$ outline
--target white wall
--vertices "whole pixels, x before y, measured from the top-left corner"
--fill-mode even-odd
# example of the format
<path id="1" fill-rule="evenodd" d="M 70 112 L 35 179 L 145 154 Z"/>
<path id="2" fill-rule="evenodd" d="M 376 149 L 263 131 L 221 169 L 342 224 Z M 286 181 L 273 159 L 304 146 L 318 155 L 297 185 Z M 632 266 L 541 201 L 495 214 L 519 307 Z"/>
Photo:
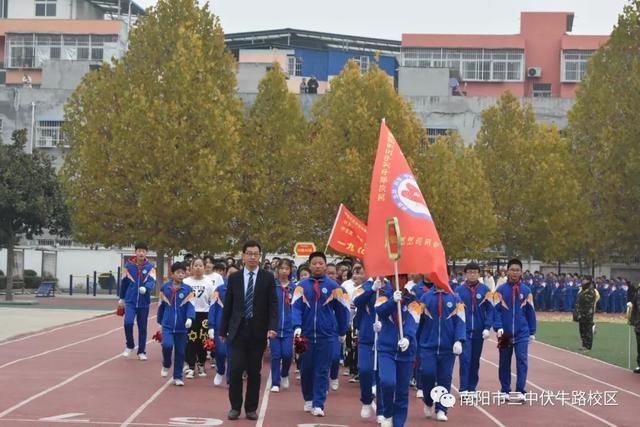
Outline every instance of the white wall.
<path id="1" fill-rule="evenodd" d="M 8 18 L 21 19 L 71 19 L 71 10 L 72 0 L 57 0 L 56 17 L 35 17 L 35 0 L 9 0 L 8 5 Z M 85 1 L 83 0 L 74 0 L 77 1 Z"/>

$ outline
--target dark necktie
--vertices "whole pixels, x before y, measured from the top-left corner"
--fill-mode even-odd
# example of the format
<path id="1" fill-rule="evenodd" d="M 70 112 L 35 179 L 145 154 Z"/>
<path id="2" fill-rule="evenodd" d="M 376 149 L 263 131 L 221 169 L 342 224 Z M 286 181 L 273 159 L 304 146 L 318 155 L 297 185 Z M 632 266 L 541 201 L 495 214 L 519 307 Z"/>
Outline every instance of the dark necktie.
<path id="1" fill-rule="evenodd" d="M 249 272 L 249 277 L 247 289 L 245 297 L 245 307 L 244 314 L 245 320 L 251 319 L 253 315 L 253 308 L 254 286 L 254 280 L 253 278 L 254 272 Z"/>

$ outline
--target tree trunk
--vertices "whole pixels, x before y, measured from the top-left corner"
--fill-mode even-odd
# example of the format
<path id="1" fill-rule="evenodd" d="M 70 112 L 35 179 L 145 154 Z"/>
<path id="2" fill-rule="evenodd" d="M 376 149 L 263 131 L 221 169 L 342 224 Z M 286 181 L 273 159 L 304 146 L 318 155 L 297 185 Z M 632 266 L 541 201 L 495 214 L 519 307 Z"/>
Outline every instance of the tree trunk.
<path id="1" fill-rule="evenodd" d="M 154 295 L 158 295 L 164 282 L 165 268 L 165 250 L 157 250 L 157 263 L 156 270 L 157 274 L 156 285 Z"/>
<path id="2" fill-rule="evenodd" d="M 9 231 L 8 235 L 7 248 L 7 261 L 6 292 L 5 301 L 13 301 L 13 292 L 14 258 L 14 239 L 13 232 Z"/>

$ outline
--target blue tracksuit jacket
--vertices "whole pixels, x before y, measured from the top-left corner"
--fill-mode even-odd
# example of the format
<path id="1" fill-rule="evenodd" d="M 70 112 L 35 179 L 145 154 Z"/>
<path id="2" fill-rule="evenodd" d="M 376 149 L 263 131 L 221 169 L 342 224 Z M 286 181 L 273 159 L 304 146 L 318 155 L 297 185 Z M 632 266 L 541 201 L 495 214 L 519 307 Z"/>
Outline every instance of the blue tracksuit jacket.
<path id="1" fill-rule="evenodd" d="M 487 286 L 478 282 L 473 286 L 466 282 L 462 286 L 458 286 L 455 291 L 465 306 L 465 320 L 467 335 L 467 339 L 481 339 L 484 328 L 488 330 L 493 326 L 493 295 Z"/>
<path id="2" fill-rule="evenodd" d="M 172 292 L 172 281 L 169 281 L 163 285 L 160 294 L 160 303 L 158 308 L 157 319 L 158 323 L 165 329 L 169 330 L 173 333 L 186 333 L 185 323 L 188 318 L 194 320 L 195 318 L 195 308 L 192 302 L 195 297 L 194 293 L 191 287 L 183 283 L 175 293 Z"/>
<path id="3" fill-rule="evenodd" d="M 373 346 L 375 335 L 373 328 L 373 324 L 375 321 L 375 305 L 377 297 L 375 292 L 371 289 L 374 282 L 370 279 L 357 289 L 354 294 L 353 303 L 357 310 L 356 315 L 356 321 L 355 325 L 358 330 L 358 344 Z"/>
<path id="4" fill-rule="evenodd" d="M 423 312 L 421 330 L 418 343 L 420 351 L 436 352 L 436 354 L 453 354 L 453 345 L 455 341 L 465 342 L 466 337 L 465 314 L 465 308 L 463 303 L 457 295 L 451 295 L 435 287 L 429 292 L 424 294 L 421 301 L 423 308 Z"/>
<path id="5" fill-rule="evenodd" d="M 276 281 L 276 293 L 278 300 L 278 304 L 279 320 L 277 332 L 278 334 L 278 338 L 292 337 L 293 333 L 292 314 L 291 303 L 294 291 L 294 285 L 291 281 L 286 287 L 287 293 L 277 278 Z"/>
<path id="6" fill-rule="evenodd" d="M 225 283 L 216 287 L 211 298 L 211 303 L 208 316 L 208 329 L 214 329 L 215 336 L 219 336 L 218 331 L 218 327 L 221 323 L 221 319 L 223 311 L 224 305 L 224 301 L 226 293 L 227 288 L 227 284 Z"/>
<path id="7" fill-rule="evenodd" d="M 533 303 L 533 298 L 530 288 L 521 282 L 518 284 L 513 284 L 508 282 L 498 287 L 494 294 L 494 328 L 496 331 L 501 328 L 506 332 L 513 334 L 514 343 L 528 341 L 530 335 L 535 335 L 536 331 L 536 316 Z"/>
<path id="8" fill-rule="evenodd" d="M 125 301 L 125 304 L 132 305 L 137 308 L 144 308 L 150 306 L 150 300 L 156 281 L 156 270 L 154 264 L 146 259 L 139 270 L 134 258 L 126 263 L 123 270 L 119 294 L 119 298 Z M 143 286 L 148 290 L 143 296 L 139 292 L 139 287 Z"/>
<path id="9" fill-rule="evenodd" d="M 376 301 L 375 308 L 383 327 L 378 335 L 377 347 L 377 351 L 392 354 L 395 360 L 400 361 L 414 361 L 416 356 L 417 348 L 416 332 L 420 319 L 422 308 L 420 304 L 411 293 L 405 292 L 401 303 L 402 309 L 402 314 L 403 336 L 408 339 L 410 344 L 408 349 L 402 353 L 398 346 L 398 342 L 401 338 L 399 331 L 397 309 L 397 304 L 393 299 L 393 295 L 394 289 L 387 283 L 380 292 L 381 294 Z"/>

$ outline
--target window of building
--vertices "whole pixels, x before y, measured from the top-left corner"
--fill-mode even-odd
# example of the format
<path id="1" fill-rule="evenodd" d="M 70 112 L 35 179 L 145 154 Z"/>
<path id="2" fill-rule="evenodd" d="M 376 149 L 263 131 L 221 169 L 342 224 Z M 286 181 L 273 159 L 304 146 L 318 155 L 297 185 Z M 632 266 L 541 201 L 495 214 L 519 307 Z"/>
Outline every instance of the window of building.
<path id="1" fill-rule="evenodd" d="M 368 56 L 360 56 L 359 62 L 360 68 L 361 73 L 365 73 L 368 72 L 369 68 L 370 61 Z"/>
<path id="2" fill-rule="evenodd" d="M 428 146 L 434 144 L 439 136 L 445 136 L 451 133 L 456 131 L 455 129 L 447 128 L 426 128 L 426 140 L 421 141 L 421 149 L 424 153 Z"/>
<path id="3" fill-rule="evenodd" d="M 533 83 L 533 97 L 551 97 L 552 95 L 551 88 L 552 90 L 552 84 L 550 83 Z"/>
<path id="4" fill-rule="evenodd" d="M 302 76 L 302 58 L 292 56 L 288 56 L 288 75 L 291 76 Z"/>
<path id="5" fill-rule="evenodd" d="M 401 51 L 401 64 L 405 67 L 440 68 L 448 68 L 458 72 L 462 79 L 468 81 L 523 81 L 524 57 L 524 50 L 520 49 L 456 49 L 434 48 L 408 48 Z"/>
<path id="6" fill-rule="evenodd" d="M 61 128 L 63 124 L 63 121 L 38 121 L 36 129 L 36 147 L 45 148 L 51 148 L 63 145 L 63 141 Z"/>
<path id="7" fill-rule="evenodd" d="M 56 15 L 57 0 L 35 0 L 35 16 L 40 17 L 55 17 Z"/>
<path id="8" fill-rule="evenodd" d="M 117 52 L 118 35 L 112 35 L 36 34 L 6 34 L 6 45 L 8 49 L 7 68 L 42 68 L 45 61 L 52 60 L 89 60 L 93 62 L 100 62 L 111 59 Z"/>
<path id="9" fill-rule="evenodd" d="M 561 69 L 562 82 L 581 82 L 587 69 L 587 63 L 593 54 L 595 50 L 563 50 L 562 54 Z"/>

